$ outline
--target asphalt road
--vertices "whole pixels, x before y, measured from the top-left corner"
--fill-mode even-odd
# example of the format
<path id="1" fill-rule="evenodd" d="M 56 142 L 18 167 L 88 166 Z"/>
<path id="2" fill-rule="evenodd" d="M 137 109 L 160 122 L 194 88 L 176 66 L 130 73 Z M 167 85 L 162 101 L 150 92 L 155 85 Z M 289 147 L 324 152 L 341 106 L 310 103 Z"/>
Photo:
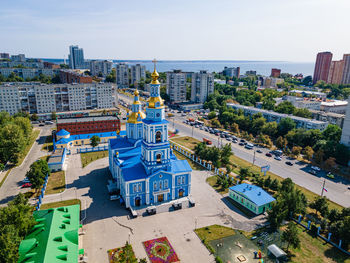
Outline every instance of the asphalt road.
<path id="1" fill-rule="evenodd" d="M 350 191 L 348 188 L 350 185 L 349 181 L 347 181 L 340 177 L 336 177 L 335 179 L 329 179 L 325 176 L 325 172 L 321 172 L 316 175 L 309 174 L 307 171 L 311 168 L 304 163 L 292 161 L 295 165 L 289 166 L 284 163 L 288 160 L 283 156 L 282 161 L 277 161 L 270 157 L 266 157 L 265 153 L 269 150 L 265 149 L 261 149 L 264 153 L 255 153 L 255 164 L 258 166 L 270 165 L 270 171 L 278 175 L 283 178 L 290 178 L 297 184 L 317 194 L 321 194 L 323 184 L 325 180 L 325 187 L 328 191 L 323 193 L 325 196 L 334 202 L 346 207 L 350 207 Z M 204 138 L 212 139 L 213 145 L 219 146 L 222 144 L 230 143 L 233 153 L 237 156 L 252 163 L 254 156 L 254 150 L 249 150 L 237 144 L 229 142 L 224 139 L 189 125 L 183 123 L 181 122 L 190 116 L 182 116 L 175 112 L 173 118 L 168 118 L 169 122 L 169 129 L 178 129 L 180 135 L 190 136 L 201 141 Z M 132 98 L 129 97 L 122 94 L 118 94 L 125 102 L 132 103 Z"/>
<path id="2" fill-rule="evenodd" d="M 22 182 L 25 177 L 26 173 L 29 169 L 30 165 L 35 161 L 42 156 L 48 155 L 50 153 L 40 150 L 45 142 L 47 136 L 51 134 L 52 125 L 48 126 L 39 127 L 36 125 L 37 128 L 40 128 L 40 133 L 26 157 L 21 165 L 12 169 L 1 188 L 0 189 L 0 205 L 3 205 L 12 200 L 17 194 L 21 192 L 23 193 L 28 191 L 28 189 L 21 189 Z"/>

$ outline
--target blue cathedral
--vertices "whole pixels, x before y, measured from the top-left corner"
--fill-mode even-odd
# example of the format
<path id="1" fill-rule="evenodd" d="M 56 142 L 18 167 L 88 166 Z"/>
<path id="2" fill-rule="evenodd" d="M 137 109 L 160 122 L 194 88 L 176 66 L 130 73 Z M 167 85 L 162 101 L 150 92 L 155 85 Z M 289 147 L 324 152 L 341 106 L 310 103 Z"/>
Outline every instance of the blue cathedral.
<path id="1" fill-rule="evenodd" d="M 192 170 L 189 164 L 186 160 L 178 160 L 171 149 L 168 138 L 168 122 L 165 118 L 165 112 L 164 103 L 160 96 L 160 84 L 158 80 L 159 76 L 154 65 L 154 70 L 151 75 L 152 79 L 150 86 L 150 97 L 147 102 L 146 115 L 142 110 L 142 105 L 139 99 L 139 94 L 137 90 L 134 93 L 134 98 L 132 106 L 132 111 L 127 115 L 126 132 L 126 136 L 109 140 L 109 168 L 121 197 L 127 208 L 133 208 L 141 206 L 156 205 L 190 195 L 191 183 L 191 174 Z"/>

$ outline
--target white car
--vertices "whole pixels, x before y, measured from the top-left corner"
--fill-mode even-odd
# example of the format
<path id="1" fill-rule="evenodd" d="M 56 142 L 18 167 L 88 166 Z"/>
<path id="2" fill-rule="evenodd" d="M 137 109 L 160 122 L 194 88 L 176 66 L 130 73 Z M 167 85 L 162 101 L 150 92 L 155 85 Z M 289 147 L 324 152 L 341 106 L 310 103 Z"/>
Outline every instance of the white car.
<path id="1" fill-rule="evenodd" d="M 115 195 L 111 195 L 110 198 L 111 201 L 118 200 L 120 197 L 121 196 Z"/>
<path id="2" fill-rule="evenodd" d="M 316 166 L 311 166 L 311 170 L 312 169 L 318 172 L 322 170 L 318 167 Z"/>
<path id="3" fill-rule="evenodd" d="M 275 156 L 274 159 L 280 161 L 282 160 L 282 158 L 278 156 Z"/>

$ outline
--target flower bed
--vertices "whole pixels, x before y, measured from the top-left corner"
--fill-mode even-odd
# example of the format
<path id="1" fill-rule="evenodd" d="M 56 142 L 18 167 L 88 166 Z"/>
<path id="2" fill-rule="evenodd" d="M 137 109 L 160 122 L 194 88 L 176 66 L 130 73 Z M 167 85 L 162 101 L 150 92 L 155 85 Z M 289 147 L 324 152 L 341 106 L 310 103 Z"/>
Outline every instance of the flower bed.
<path id="1" fill-rule="evenodd" d="M 131 245 L 129 244 L 127 244 L 123 247 L 108 250 L 108 255 L 109 263 L 117 263 L 123 261 L 121 260 L 125 260 L 122 262 L 137 262 L 134 252 Z"/>
<path id="2" fill-rule="evenodd" d="M 146 252 L 149 258 L 152 263 L 165 263 L 180 262 L 180 261 L 178 257 L 173 248 L 166 237 L 163 237 L 151 240 L 150 240 L 143 242 Z"/>

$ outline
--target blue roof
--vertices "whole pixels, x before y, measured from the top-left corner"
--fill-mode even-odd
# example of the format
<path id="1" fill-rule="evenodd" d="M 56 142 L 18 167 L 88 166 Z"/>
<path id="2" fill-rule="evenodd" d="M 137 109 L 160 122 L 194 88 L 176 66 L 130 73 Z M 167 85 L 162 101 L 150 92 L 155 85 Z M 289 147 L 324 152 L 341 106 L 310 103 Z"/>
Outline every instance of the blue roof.
<path id="1" fill-rule="evenodd" d="M 275 198 L 274 198 L 261 188 L 255 185 L 252 185 L 245 183 L 237 185 L 236 185 L 229 188 L 229 189 L 238 193 L 244 196 L 252 202 L 259 206 L 261 206 L 269 203 L 275 201 Z"/>
<path id="2" fill-rule="evenodd" d="M 56 135 L 61 136 L 65 136 L 71 134 L 69 132 L 64 129 L 62 129 L 56 133 Z"/>
<path id="3" fill-rule="evenodd" d="M 119 138 L 111 139 L 110 142 L 109 142 L 112 149 L 125 148 L 132 147 L 135 145 L 132 142 L 125 137 L 121 137 Z"/>
<path id="4" fill-rule="evenodd" d="M 157 125 L 162 124 L 166 124 L 170 123 L 166 120 L 158 121 L 143 119 L 143 121 L 142 119 L 143 123 L 149 124 L 153 124 Z"/>
<path id="5" fill-rule="evenodd" d="M 192 170 L 192 169 L 187 161 L 188 160 L 171 160 L 170 165 L 171 163 L 171 170 L 169 170 L 173 173 L 178 173 L 191 172 Z"/>
<path id="6" fill-rule="evenodd" d="M 82 134 L 72 135 L 68 138 L 62 138 L 57 141 L 56 144 L 66 144 L 72 141 L 78 140 L 89 139 L 94 136 L 97 136 L 101 138 L 108 137 L 114 137 L 116 136 L 116 132 L 114 131 L 112 132 L 104 132 L 98 133 Z M 59 131 L 60 133 L 63 129 Z"/>

